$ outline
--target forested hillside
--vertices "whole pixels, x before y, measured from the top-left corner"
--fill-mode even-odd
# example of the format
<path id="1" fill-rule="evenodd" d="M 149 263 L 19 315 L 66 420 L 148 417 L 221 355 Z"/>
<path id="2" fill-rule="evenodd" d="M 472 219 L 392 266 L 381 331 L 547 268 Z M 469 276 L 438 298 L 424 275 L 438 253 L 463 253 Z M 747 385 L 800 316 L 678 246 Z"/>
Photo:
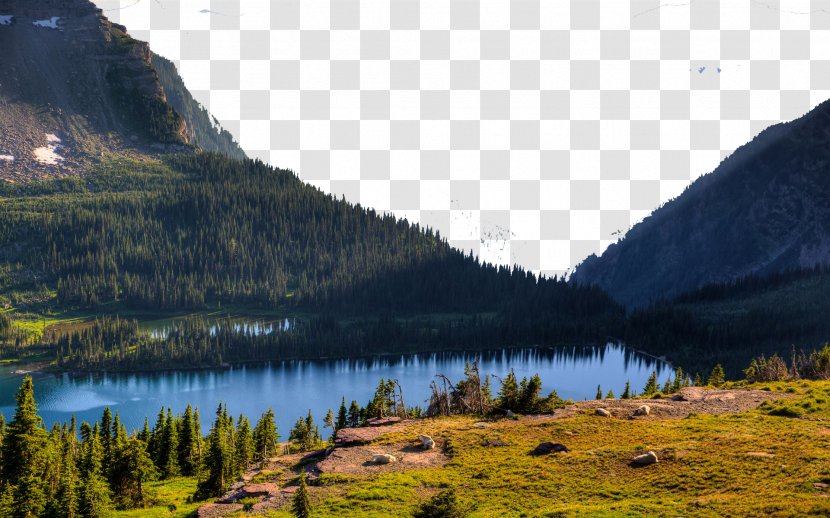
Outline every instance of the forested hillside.
<path id="1" fill-rule="evenodd" d="M 670 301 L 660 301 L 649 307 L 634 311 L 628 315 L 625 338 L 628 343 L 652 353 L 666 356 L 690 371 L 705 370 L 708 366 L 718 362 L 723 363 L 729 376 L 736 376 L 752 357 L 762 354 L 778 354 L 786 358 L 805 349 L 809 349 L 826 342 L 830 336 L 830 300 L 827 295 L 830 291 L 830 272 L 826 266 L 788 271 L 761 276 L 746 276 L 730 282 L 707 285 L 697 290 L 683 294 Z"/>
<path id="2" fill-rule="evenodd" d="M 323 344 L 331 355 L 349 343 L 361 343 L 360 353 L 372 353 L 365 344 L 377 344 L 375 351 L 469 346 L 602 341 L 622 322 L 622 311 L 601 290 L 533 276 L 521 269 L 479 264 L 476 259 L 451 248 L 443 238 L 430 230 L 338 200 L 302 183 L 293 173 L 270 168 L 259 161 L 238 161 L 217 154 L 171 154 L 163 161 L 114 159 L 83 178 L 53 180 L 0 187 L 0 293 L 17 305 L 116 312 L 121 308 L 167 311 L 211 307 L 292 308 L 318 315 L 295 335 L 306 334 L 304 343 Z M 404 325 L 396 316 L 455 314 L 456 318 L 435 317 Z M 233 355 L 216 355 L 209 365 Z"/>

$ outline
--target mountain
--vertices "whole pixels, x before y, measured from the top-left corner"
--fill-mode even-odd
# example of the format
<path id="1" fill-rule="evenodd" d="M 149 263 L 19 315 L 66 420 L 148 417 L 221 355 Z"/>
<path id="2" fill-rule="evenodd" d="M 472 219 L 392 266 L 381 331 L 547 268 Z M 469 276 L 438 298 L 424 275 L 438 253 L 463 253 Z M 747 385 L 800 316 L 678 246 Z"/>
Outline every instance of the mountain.
<path id="1" fill-rule="evenodd" d="M 610 246 L 600 257 L 591 256 L 576 268 L 571 278 L 573 282 L 597 284 L 627 307 L 641 307 L 711 283 L 727 282 L 749 275 L 758 275 L 825 264 L 830 258 L 830 102 L 824 102 L 800 119 L 768 128 L 721 163 L 715 171 L 698 179 L 677 198 L 667 203 L 631 229 L 621 241 Z"/>
<path id="2" fill-rule="evenodd" d="M 14 156 L 2 166 L 6 182 L 0 181 L 0 304 L 29 319 L 93 318 L 126 313 L 141 318 L 200 313 L 300 315 L 299 325 L 288 334 L 263 338 L 204 336 L 204 326 L 194 326 L 164 341 L 141 342 L 122 322 L 95 324 L 96 333 L 65 342 L 51 333 L 25 333 L 26 326 L 8 324 L 0 335 L 0 358 L 4 353 L 3 344 L 32 344 L 61 357 L 58 364 L 77 369 L 103 369 L 217 366 L 224 362 L 520 345 L 602 342 L 621 328 L 623 309 L 598 288 L 538 278 L 521 269 L 483 264 L 451 247 L 437 232 L 335 198 L 302 182 L 294 173 L 246 159 L 227 133 L 216 130 L 209 114 L 192 99 L 171 63 L 157 56 L 85 0 L 35 2 L 0 0 L 0 47 L 10 51 L 0 83 L 3 152 Z M 34 151 L 57 154 L 50 165 L 37 160 Z"/>
<path id="3" fill-rule="evenodd" d="M 216 129 L 207 115 L 186 91 L 172 64 L 152 54 L 147 44 L 131 38 L 123 26 L 110 22 L 94 4 L 85 0 L 0 0 L 0 149 L 0 178 L 15 181 L 59 175 L 79 174 L 108 154 L 150 153 L 168 151 L 184 146 L 196 146 L 241 157 L 242 153 L 227 133 Z"/>
<path id="4" fill-rule="evenodd" d="M 243 159 L 247 156 L 228 131 L 222 128 L 217 120 L 200 104 L 195 100 L 190 92 L 186 87 L 175 66 L 172 62 L 163 57 L 151 52 L 151 64 L 156 73 L 165 93 L 167 102 L 186 120 L 188 140 L 200 148 L 209 151 L 218 152 L 233 158 Z"/>

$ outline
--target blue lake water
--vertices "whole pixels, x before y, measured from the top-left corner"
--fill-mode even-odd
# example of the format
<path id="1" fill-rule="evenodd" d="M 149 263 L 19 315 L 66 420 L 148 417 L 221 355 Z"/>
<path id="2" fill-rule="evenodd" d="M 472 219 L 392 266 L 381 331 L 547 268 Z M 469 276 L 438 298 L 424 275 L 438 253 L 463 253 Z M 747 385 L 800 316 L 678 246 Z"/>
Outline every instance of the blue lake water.
<path id="1" fill-rule="evenodd" d="M 233 415 L 246 414 L 253 422 L 269 407 L 274 409 L 280 434 L 285 437 L 295 421 L 310 410 L 321 425 L 327 409 L 337 410 L 342 395 L 349 403 L 353 398 L 363 405 L 371 398 L 380 378 L 397 379 L 403 388 L 406 405 L 424 407 L 429 395 L 429 384 L 439 372 L 456 382 L 463 376 L 465 362 L 478 358 L 481 374 L 504 376 L 512 367 L 519 378 L 537 373 L 542 377 L 544 395 L 555 389 L 562 398 L 578 400 L 595 397 L 598 383 L 605 394 L 611 388 L 619 397 L 628 379 L 634 390 L 641 390 L 652 370 L 657 370 L 662 382 L 672 371 L 668 364 L 618 345 L 533 349 L 508 349 L 490 352 L 422 354 L 368 359 L 288 362 L 214 370 L 124 374 L 80 375 L 34 373 L 35 394 L 40 414 L 48 425 L 69 420 L 74 414 L 79 422 L 98 420 L 105 406 L 118 413 L 129 430 L 141 428 L 146 415 L 152 424 L 161 406 L 171 406 L 176 413 L 182 413 L 188 403 L 200 409 L 203 431 L 207 433 L 217 405 L 223 401 Z M 20 366 L 0 366 L 0 410 L 10 421 L 14 410 L 14 396 L 22 376 L 11 372 Z M 494 395 L 499 387 L 498 379 L 490 379 Z"/>

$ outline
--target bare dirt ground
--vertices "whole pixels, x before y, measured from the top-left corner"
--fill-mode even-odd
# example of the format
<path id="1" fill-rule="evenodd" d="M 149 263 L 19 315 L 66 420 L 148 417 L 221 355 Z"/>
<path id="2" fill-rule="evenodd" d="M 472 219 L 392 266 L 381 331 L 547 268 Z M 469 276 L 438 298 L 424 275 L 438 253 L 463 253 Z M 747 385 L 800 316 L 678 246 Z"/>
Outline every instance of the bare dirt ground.
<path id="1" fill-rule="evenodd" d="M 694 413 L 711 415 L 738 413 L 757 408 L 764 401 L 786 398 L 789 394 L 784 394 L 754 389 L 736 389 L 722 390 L 697 387 L 682 388 L 679 395 L 663 399 L 639 399 L 589 400 L 576 403 L 547 416 L 528 416 L 523 419 L 547 420 L 568 417 L 584 411 L 594 411 L 599 408 L 603 408 L 611 412 L 611 418 L 619 418 L 645 420 L 682 419 Z M 648 416 L 634 416 L 635 409 L 647 404 L 650 410 Z"/>
<path id="2" fill-rule="evenodd" d="M 446 466 L 450 459 L 444 452 L 444 440 L 435 437 L 436 447 L 431 450 L 421 450 L 413 420 L 388 426 L 341 430 L 338 434 L 338 446 L 311 456 L 307 454 L 295 454 L 276 457 L 249 471 L 222 498 L 199 507 L 198 516 L 204 518 L 226 516 L 242 510 L 242 505 L 236 502 L 243 498 L 262 498 L 249 509 L 253 513 L 284 508 L 290 501 L 296 489 L 296 479 L 302 465 L 309 478 L 311 492 L 318 490 L 313 485 L 322 474 L 338 474 L 356 477 L 369 477 L 380 474 Z M 794 395 L 751 389 L 737 389 L 723 390 L 688 387 L 672 398 L 659 399 L 601 400 L 580 401 L 548 415 L 524 416 L 519 419 L 524 422 L 542 422 L 566 418 L 585 413 L 595 413 L 599 407 L 611 412 L 611 419 L 655 420 L 682 419 L 692 414 L 731 414 L 755 409 L 764 401 L 789 397 Z M 407 430 L 412 431 L 412 441 L 379 444 L 395 438 L 387 436 Z M 370 461 L 374 454 L 390 454 L 395 456 L 397 461 L 389 464 L 375 464 Z M 634 416 L 635 409 L 647 404 L 650 410 L 648 416 Z M 473 424 L 477 428 L 489 428 L 493 423 L 483 421 Z M 498 447 L 506 444 L 493 441 L 489 446 Z M 767 456 L 762 452 L 751 452 L 746 455 Z"/>
<path id="3" fill-rule="evenodd" d="M 423 450 L 416 440 L 409 444 L 377 445 L 357 446 L 346 448 L 337 448 L 324 460 L 316 465 L 318 472 L 326 474 L 371 475 L 380 473 L 395 472 L 404 472 L 409 470 L 436 467 L 442 467 L 448 463 L 449 457 L 443 453 L 443 444 L 442 440 L 436 440 L 436 448 L 429 450 Z M 372 463 L 371 459 L 374 454 L 391 454 L 396 458 L 396 462 L 384 465 Z"/>

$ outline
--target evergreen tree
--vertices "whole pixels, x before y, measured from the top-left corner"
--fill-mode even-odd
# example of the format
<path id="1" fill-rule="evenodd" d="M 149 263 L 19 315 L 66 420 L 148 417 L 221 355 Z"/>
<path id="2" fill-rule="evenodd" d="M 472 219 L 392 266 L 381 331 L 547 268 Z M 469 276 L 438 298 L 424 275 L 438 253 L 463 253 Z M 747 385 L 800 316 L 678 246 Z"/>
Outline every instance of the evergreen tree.
<path id="1" fill-rule="evenodd" d="M 235 462 L 236 464 L 235 471 L 240 474 L 244 472 L 252 462 L 256 451 L 249 420 L 246 416 L 240 415 L 237 424 L 237 430 L 235 438 Z"/>
<path id="2" fill-rule="evenodd" d="M 311 514 L 311 506 L 305 479 L 306 477 L 304 469 L 299 476 L 299 485 L 292 499 L 291 511 L 293 516 L 296 518 L 309 518 Z"/>
<path id="3" fill-rule="evenodd" d="M 253 435 L 253 439 L 255 450 L 254 458 L 259 461 L 263 461 L 270 457 L 278 455 L 279 436 L 276 425 L 274 412 L 269 408 L 266 412 L 262 414 L 254 429 Z"/>
<path id="4" fill-rule="evenodd" d="M 62 452 L 61 473 L 54 500 L 54 505 L 49 514 L 59 518 L 75 518 L 79 516 L 79 502 L 78 498 L 80 481 L 78 475 L 76 453 L 76 440 L 74 422 L 69 433 L 65 434 L 62 443 Z"/>
<path id="5" fill-rule="evenodd" d="M 632 396 L 630 388 L 630 381 L 626 381 L 625 387 L 623 392 L 621 396 L 621 399 L 630 399 Z"/>
<path id="6" fill-rule="evenodd" d="M 102 472 L 103 449 L 100 442 L 98 422 L 90 431 L 89 425 L 83 422 L 82 431 L 85 425 L 88 432 L 82 446 L 82 459 L 80 467 L 81 487 L 79 498 L 79 506 L 80 516 L 87 518 L 95 518 L 107 516 L 109 512 L 110 500 L 109 489 Z"/>
<path id="7" fill-rule="evenodd" d="M 671 388 L 672 390 L 673 383 L 671 380 L 671 378 L 667 378 L 662 387 L 661 393 L 666 394 L 671 393 Z"/>
<path id="8" fill-rule="evenodd" d="M 724 370 L 721 364 L 717 364 L 713 369 L 711 374 L 708 379 L 708 384 L 716 388 L 722 386 L 725 382 L 725 375 Z"/>
<path id="9" fill-rule="evenodd" d="M 514 371 L 512 368 L 506 377 L 501 381 L 501 387 L 499 391 L 498 406 L 506 410 L 511 410 L 518 411 L 519 395 L 519 388 Z"/>
<path id="10" fill-rule="evenodd" d="M 696 373 L 694 378 L 693 385 L 694 386 L 698 387 L 703 386 L 703 382 L 699 373 Z"/>
<path id="11" fill-rule="evenodd" d="M 481 389 L 482 398 L 486 407 L 490 407 L 492 404 L 492 395 L 490 381 L 490 377 L 485 375 L 485 379 Z"/>
<path id="12" fill-rule="evenodd" d="M 290 433 L 289 440 L 301 451 L 306 451 L 311 450 L 319 446 L 320 440 L 319 430 L 314 422 L 311 411 L 309 410 L 307 417 L 298 419 Z"/>
<path id="13" fill-rule="evenodd" d="M 148 451 L 154 464 L 160 468 L 167 463 L 163 457 L 164 453 L 162 450 L 163 440 L 166 422 L 165 407 L 162 407 L 157 416 L 156 422 L 149 437 L 148 446 Z"/>
<path id="14" fill-rule="evenodd" d="M 609 389 L 608 393 L 606 394 L 605 399 L 615 399 L 615 397 L 614 393 L 612 389 Z"/>
<path id="15" fill-rule="evenodd" d="M 193 475 L 196 471 L 195 461 L 196 453 L 196 430 L 192 408 L 189 403 L 181 420 L 181 430 L 179 434 L 177 457 L 181 474 L 186 476 Z"/>
<path id="16" fill-rule="evenodd" d="M 167 415 L 161 437 L 159 448 L 159 457 L 160 463 L 158 466 L 162 478 L 169 478 L 178 474 L 178 441 L 176 424 L 172 415 L 172 411 L 168 407 Z"/>
<path id="17" fill-rule="evenodd" d="M 675 373 L 674 383 L 671 388 L 671 393 L 676 393 L 680 391 L 685 385 L 686 380 L 686 376 L 681 367 L 678 367 Z"/>
<path id="18" fill-rule="evenodd" d="M 221 495 L 230 481 L 227 477 L 229 471 L 228 466 L 233 464 L 233 451 L 230 450 L 227 439 L 228 431 L 228 423 L 226 414 L 223 410 L 223 406 L 220 402 L 215 420 L 206 440 L 206 449 L 204 459 L 204 469 L 206 473 L 206 477 L 198 482 L 196 497 L 205 498 Z"/>
<path id="19" fill-rule="evenodd" d="M 658 390 L 657 383 L 657 375 L 656 371 L 652 371 L 642 392 L 643 396 L 651 396 L 655 394 Z"/>
<path id="20" fill-rule="evenodd" d="M 116 473 L 115 482 L 115 492 L 121 506 L 127 508 L 144 507 L 147 503 L 147 496 L 144 490 L 145 482 L 153 480 L 158 476 L 156 468 L 147 452 L 145 444 L 136 437 L 131 437 L 121 444 L 116 453 L 116 459 L 113 471 Z"/>
<path id="21" fill-rule="evenodd" d="M 4 415 L 0 411 L 0 466 L 4 465 L 3 464 L 3 442 L 6 430 L 6 424 Z M 3 474 L 1 469 L 0 472 L 0 481 L 2 481 Z"/>
<path id="22" fill-rule="evenodd" d="M 42 429 L 42 421 L 37 413 L 32 378 L 26 375 L 16 395 L 16 410 L 12 421 L 8 424 L 3 443 L 2 480 L 13 487 L 12 494 L 14 511 L 12 515 L 24 517 L 40 515 L 46 506 L 46 497 L 43 476 L 45 465 L 46 432 Z"/>
<path id="23" fill-rule="evenodd" d="M 103 466 L 111 466 L 113 461 L 112 452 L 112 423 L 113 417 L 110 409 L 107 405 L 104 410 L 101 419 L 99 428 L 100 440 L 103 453 Z"/>
<path id="24" fill-rule="evenodd" d="M 355 428 L 359 426 L 361 422 L 360 411 L 360 407 L 356 400 L 352 400 L 352 401 L 349 407 L 348 418 L 348 427 Z"/>
<path id="25" fill-rule="evenodd" d="M 529 380 L 523 379 L 521 385 L 521 392 L 518 407 L 518 411 L 522 413 L 538 413 L 543 410 L 539 407 L 539 396 L 541 392 L 542 384 L 541 378 L 535 373 Z"/>
<path id="26" fill-rule="evenodd" d="M 196 474 L 200 474 L 202 462 L 203 440 L 201 429 L 200 417 L 198 408 L 195 408 L 193 414 L 194 440 L 195 453 L 193 462 Z"/>
<path id="27" fill-rule="evenodd" d="M 603 397 L 601 387 L 602 386 L 598 385 L 595 399 L 597 400 L 601 400 Z"/>
<path id="28" fill-rule="evenodd" d="M 141 430 L 137 436 L 137 438 L 143 442 L 147 445 L 150 438 L 150 434 L 148 418 L 145 416 L 144 424 Z"/>
<path id="29" fill-rule="evenodd" d="M 347 427 L 348 420 L 348 416 L 347 409 L 345 401 L 345 396 L 341 400 L 341 404 L 338 411 L 337 418 L 335 422 L 335 431 Z"/>

